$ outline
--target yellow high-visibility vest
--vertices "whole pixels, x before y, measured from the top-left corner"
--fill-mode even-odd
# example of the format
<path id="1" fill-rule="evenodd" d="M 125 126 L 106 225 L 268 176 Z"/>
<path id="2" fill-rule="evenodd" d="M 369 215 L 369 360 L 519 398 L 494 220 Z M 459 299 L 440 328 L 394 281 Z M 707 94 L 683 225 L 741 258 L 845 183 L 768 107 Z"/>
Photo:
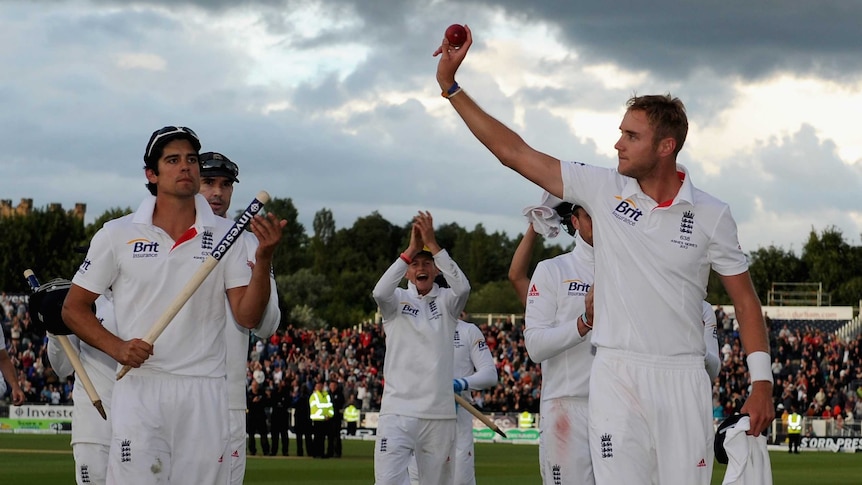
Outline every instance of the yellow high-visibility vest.
<path id="1" fill-rule="evenodd" d="M 519 416 L 519 428 L 533 428 L 533 417 L 531 413 L 524 411 Z"/>
<path id="2" fill-rule="evenodd" d="M 792 413 L 788 418 L 788 434 L 801 434 L 802 428 L 802 417 L 797 413 Z"/>
<path id="3" fill-rule="evenodd" d="M 323 421 L 332 418 L 334 414 L 333 404 L 327 391 L 314 391 L 309 400 L 311 416 L 310 415 L 312 421 Z"/>
<path id="4" fill-rule="evenodd" d="M 360 411 L 355 406 L 351 404 L 345 408 L 344 413 L 344 421 L 349 422 L 359 422 L 360 418 Z"/>

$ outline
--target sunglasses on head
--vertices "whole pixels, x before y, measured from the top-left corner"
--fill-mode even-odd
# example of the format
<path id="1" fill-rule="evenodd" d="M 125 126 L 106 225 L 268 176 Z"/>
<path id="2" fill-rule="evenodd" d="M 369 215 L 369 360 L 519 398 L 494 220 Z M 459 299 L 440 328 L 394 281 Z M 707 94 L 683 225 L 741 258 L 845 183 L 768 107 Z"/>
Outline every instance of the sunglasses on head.
<path id="1" fill-rule="evenodd" d="M 201 170 L 223 170 L 232 174 L 234 178 L 238 178 L 239 171 L 238 166 L 233 162 L 224 158 L 214 158 L 216 157 L 201 161 Z"/>
<path id="2" fill-rule="evenodd" d="M 179 126 L 166 126 L 161 129 L 156 131 L 153 133 L 147 146 L 146 155 L 147 160 L 152 154 L 152 150 L 161 138 L 178 134 L 188 134 L 200 143 L 199 137 L 191 128 Z"/>

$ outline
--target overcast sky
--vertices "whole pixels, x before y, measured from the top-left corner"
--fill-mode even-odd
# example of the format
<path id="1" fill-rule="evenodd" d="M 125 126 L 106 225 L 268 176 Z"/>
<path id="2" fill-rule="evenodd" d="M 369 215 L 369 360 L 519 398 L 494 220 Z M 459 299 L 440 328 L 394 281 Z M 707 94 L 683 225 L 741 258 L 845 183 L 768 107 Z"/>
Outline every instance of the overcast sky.
<path id="1" fill-rule="evenodd" d="M 380 0 L 260 1 L 0 1 L 0 168 L 0 197 L 17 205 L 21 198 L 32 198 L 35 205 L 87 203 L 89 223 L 111 207 L 135 207 L 146 194 L 142 157 L 150 132 L 165 125 L 189 125 L 201 136 L 204 150 L 220 151 L 241 165 L 232 208 L 240 209 L 262 188 L 275 197 L 292 198 L 309 235 L 315 211 L 330 208 L 339 227 L 351 226 L 357 218 L 377 210 L 393 224 L 405 224 L 418 209 L 430 209 L 437 223 L 455 222 L 472 230 L 476 224 L 515 236 L 527 227 L 521 209 L 540 200 L 541 190 L 499 164 L 470 133 L 438 91 L 434 53 L 448 24 L 468 23 L 475 43 L 459 73 L 458 82 L 490 113 L 520 133 L 535 148 L 559 158 L 609 167 L 616 166 L 615 142 L 626 99 L 632 94 L 671 93 L 686 102 L 690 120 L 689 137 L 678 161 L 689 168 L 694 184 L 731 204 L 745 252 L 772 245 L 799 253 L 810 231 L 836 226 L 850 244 L 859 245 L 862 231 L 862 138 L 858 127 L 862 113 L 862 2 L 825 0 L 742 1 L 618 0 L 613 2 Z"/>

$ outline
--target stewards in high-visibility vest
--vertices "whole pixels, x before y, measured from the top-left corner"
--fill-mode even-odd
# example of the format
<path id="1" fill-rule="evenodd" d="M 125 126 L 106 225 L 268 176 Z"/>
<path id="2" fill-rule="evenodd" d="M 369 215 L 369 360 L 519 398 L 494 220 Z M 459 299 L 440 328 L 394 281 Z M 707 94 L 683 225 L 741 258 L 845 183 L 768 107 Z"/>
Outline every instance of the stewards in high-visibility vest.
<path id="1" fill-rule="evenodd" d="M 325 446 L 325 439 L 328 432 L 328 421 L 334 416 L 333 406 L 329 394 L 321 381 L 315 382 L 315 389 L 309 399 L 310 415 L 312 421 L 313 449 L 310 455 L 315 458 L 329 458 L 324 454 Z"/>
<path id="2" fill-rule="evenodd" d="M 360 411 L 354 404 L 354 400 L 352 396 L 348 402 L 347 406 L 344 410 L 344 420 L 347 425 L 347 434 L 351 436 L 355 436 L 358 425 L 360 418 Z"/>
<path id="3" fill-rule="evenodd" d="M 802 416 L 798 414 L 796 406 L 791 406 L 791 413 L 788 417 L 787 426 L 789 453 L 799 453 L 799 446 L 801 442 L 802 422 Z"/>
<path id="4" fill-rule="evenodd" d="M 533 427 L 534 421 L 533 415 L 527 411 L 523 411 L 519 416 L 519 428 L 524 429 L 528 429 Z"/>

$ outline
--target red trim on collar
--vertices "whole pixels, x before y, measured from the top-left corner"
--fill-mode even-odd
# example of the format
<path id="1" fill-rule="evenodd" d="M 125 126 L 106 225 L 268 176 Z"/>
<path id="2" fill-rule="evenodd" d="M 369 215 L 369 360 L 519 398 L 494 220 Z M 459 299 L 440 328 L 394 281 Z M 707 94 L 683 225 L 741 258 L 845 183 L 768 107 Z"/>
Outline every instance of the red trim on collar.
<path id="1" fill-rule="evenodd" d="M 191 227 L 176 241 L 174 245 L 171 249 L 172 250 L 180 245 L 185 242 L 194 239 L 198 233 L 195 227 Z"/>
<path id="2" fill-rule="evenodd" d="M 670 199 L 659 204 L 656 208 L 662 208 L 669 207 L 672 203 L 675 198 L 675 197 Z M 678 179 L 679 177 L 680 182 L 684 182 L 686 174 L 682 171 L 677 171 Z"/>

